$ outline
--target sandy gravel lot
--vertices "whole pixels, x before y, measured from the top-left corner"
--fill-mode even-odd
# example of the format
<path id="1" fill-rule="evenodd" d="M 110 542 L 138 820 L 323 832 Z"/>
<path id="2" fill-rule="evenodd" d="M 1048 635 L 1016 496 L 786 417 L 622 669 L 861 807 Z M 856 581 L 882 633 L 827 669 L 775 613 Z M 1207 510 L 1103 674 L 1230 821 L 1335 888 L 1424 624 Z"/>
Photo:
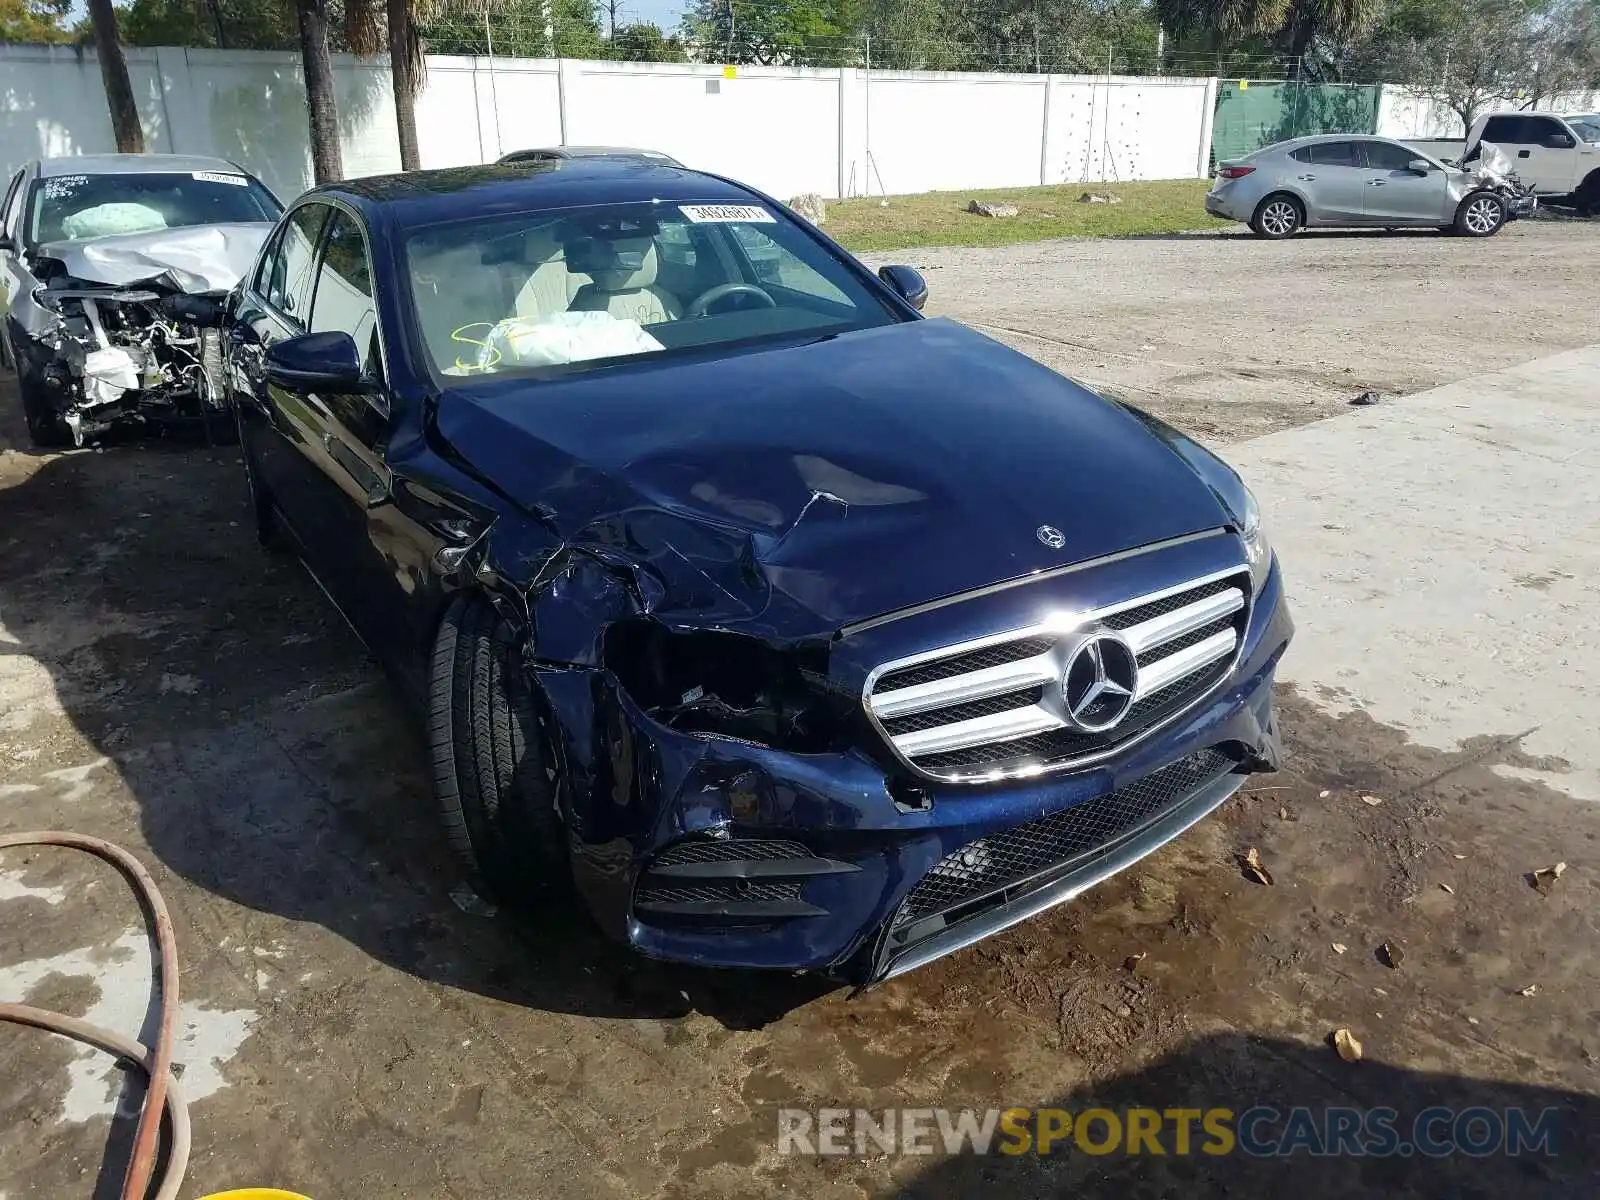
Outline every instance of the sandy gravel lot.
<path id="1" fill-rule="evenodd" d="M 1434 234 L 1313 233 L 1275 244 L 1232 233 L 1109 241 L 1075 240 L 989 249 L 933 248 L 870 257 L 872 262 L 908 261 L 925 271 L 931 293 L 928 311 L 956 317 L 1099 389 L 1127 399 L 1208 440 L 1243 438 L 1332 415 L 1365 390 L 1405 394 L 1600 340 L 1600 223 L 1551 219 L 1517 223 L 1484 242 Z"/>
<path id="2" fill-rule="evenodd" d="M 372 664 L 303 572 L 254 546 L 235 448 L 132 444 L 57 456 L 30 452 L 9 379 L 0 388 L 0 829 L 71 827 L 118 840 L 151 864 L 172 907 L 184 965 L 183 1058 L 197 1145 L 186 1195 L 269 1181 L 317 1197 L 672 1197 L 1265 1196 L 1541 1197 L 1584 1193 L 1600 1158 L 1600 1035 L 1594 1021 L 1596 883 L 1584 860 L 1600 842 L 1600 809 L 1494 767 L 1522 760 L 1503 738 L 1432 750 L 1361 713 L 1332 718 L 1314 696 L 1281 696 L 1290 761 L 1175 843 L 1083 899 L 855 999 L 811 981 L 698 973 L 641 961 L 605 943 L 578 912 L 486 916 L 451 899 L 460 881 L 440 838 L 421 742 Z M 1594 339 L 1600 226 L 1526 225 L 1484 244 L 1429 237 L 1307 237 L 1282 246 L 1224 237 L 918 253 L 940 310 L 1001 335 L 1053 365 L 1142 403 L 1213 443 L 1335 414 L 1363 388 L 1402 393 Z M 774 1133 L 780 1106 L 1248 1107 L 1252 1104 L 1557 1108 L 1568 1139 L 1554 1159 L 1262 1159 L 1062 1154 L 1049 1158 L 779 1157 Z M 143 928 L 119 880 L 74 858 L 44 852 L 0 858 L 0 999 L 23 999 L 135 1031 L 145 1022 Z M 121 1084 L 108 1062 L 31 1032 L 0 1025 L 0 1197 L 114 1196 L 131 1122 L 110 1116 Z M 1360 1029 L 1368 1060 L 1343 1065 L 1323 1041 L 1340 1024 Z M 1575 866 L 1548 896 L 1528 887 L 1521 873 L 1565 858 Z M 1238 853 L 1255 845 L 1277 878 L 1269 889 L 1240 872 Z M 1389 939 L 1408 959 L 1391 969 L 1377 951 Z"/>

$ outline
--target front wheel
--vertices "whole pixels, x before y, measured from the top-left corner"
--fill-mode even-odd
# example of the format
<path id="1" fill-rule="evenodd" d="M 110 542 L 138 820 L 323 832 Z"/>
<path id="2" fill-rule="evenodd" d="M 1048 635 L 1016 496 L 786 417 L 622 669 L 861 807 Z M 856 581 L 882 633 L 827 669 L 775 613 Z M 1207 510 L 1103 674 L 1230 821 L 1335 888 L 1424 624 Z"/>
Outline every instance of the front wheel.
<path id="1" fill-rule="evenodd" d="M 436 791 L 450 843 L 484 889 L 504 902 L 526 904 L 562 890 L 570 878 L 564 826 L 559 816 L 552 765 L 536 713 L 533 694 L 509 627 L 483 598 L 463 596 L 452 603 L 437 632 L 431 669 L 429 739 Z"/>
<path id="2" fill-rule="evenodd" d="M 1454 227 L 1459 234 L 1472 237 L 1488 237 L 1498 232 L 1505 222 L 1507 214 L 1505 202 L 1498 195 L 1488 192 L 1479 192 L 1468 196 L 1458 207 Z"/>
<path id="3" fill-rule="evenodd" d="M 52 403 L 48 388 L 38 377 L 25 370 L 19 370 L 18 382 L 26 423 L 33 446 L 42 449 L 59 449 L 73 446 L 74 440 L 71 429 Z"/>
<path id="4" fill-rule="evenodd" d="M 1304 219 L 1299 204 L 1293 197 L 1280 194 L 1268 197 L 1259 204 L 1251 222 L 1251 227 L 1258 236 L 1275 240 L 1289 237 L 1301 227 Z"/>

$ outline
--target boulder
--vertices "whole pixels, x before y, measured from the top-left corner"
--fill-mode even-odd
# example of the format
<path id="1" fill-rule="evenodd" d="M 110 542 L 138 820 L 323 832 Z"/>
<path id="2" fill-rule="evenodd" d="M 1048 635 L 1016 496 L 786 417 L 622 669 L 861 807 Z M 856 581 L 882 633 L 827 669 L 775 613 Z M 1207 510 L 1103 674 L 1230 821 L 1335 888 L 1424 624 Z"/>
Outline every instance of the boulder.
<path id="1" fill-rule="evenodd" d="M 806 193 L 792 198 L 788 203 L 792 210 L 818 227 L 823 224 L 825 219 L 825 206 L 823 198 L 817 193 Z"/>
<path id="2" fill-rule="evenodd" d="M 1101 192 L 1084 192 L 1078 199 L 1078 203 L 1099 204 L 1109 204 L 1114 205 L 1122 203 L 1122 198 L 1114 194 Z"/>
<path id="3" fill-rule="evenodd" d="M 1018 213 L 1017 206 L 1001 203 L 987 203 L 974 200 L 969 203 L 967 211 L 973 214 L 994 218 L 1000 218 L 1015 217 Z"/>

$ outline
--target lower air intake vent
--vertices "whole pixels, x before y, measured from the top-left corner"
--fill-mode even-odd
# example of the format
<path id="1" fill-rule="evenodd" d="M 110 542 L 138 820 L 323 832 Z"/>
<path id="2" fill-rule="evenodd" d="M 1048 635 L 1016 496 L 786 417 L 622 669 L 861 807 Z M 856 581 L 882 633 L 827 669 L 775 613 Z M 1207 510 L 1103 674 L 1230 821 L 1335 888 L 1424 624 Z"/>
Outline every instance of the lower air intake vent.
<path id="1" fill-rule="evenodd" d="M 639 919 L 660 923 L 683 922 L 741 924 L 816 915 L 824 911 L 802 898 L 807 884 L 814 877 L 858 871 L 855 865 L 813 855 L 804 845 L 790 841 L 746 839 L 717 840 L 697 839 L 676 843 L 660 853 L 640 876 L 634 896 L 634 910 Z"/>
<path id="2" fill-rule="evenodd" d="M 970 843 L 936 863 L 906 898 L 893 923 L 899 927 L 935 914 L 944 914 L 998 892 L 1024 884 L 1037 877 L 1065 870 L 1078 860 L 1123 839 L 1235 767 L 1235 760 L 1217 749 L 1210 749 L 1188 756 L 1121 789 Z"/>

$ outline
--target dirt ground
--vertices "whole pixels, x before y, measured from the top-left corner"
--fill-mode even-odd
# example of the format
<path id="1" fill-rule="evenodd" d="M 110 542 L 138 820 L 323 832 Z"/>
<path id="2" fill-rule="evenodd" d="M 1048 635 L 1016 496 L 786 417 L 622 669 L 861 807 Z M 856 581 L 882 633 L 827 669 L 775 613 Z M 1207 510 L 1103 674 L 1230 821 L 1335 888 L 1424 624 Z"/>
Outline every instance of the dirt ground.
<path id="1" fill-rule="evenodd" d="M 566 909 L 529 919 L 466 904 L 434 815 L 421 743 L 367 657 L 304 574 L 253 545 L 235 449 L 146 443 L 42 458 L 26 450 L 14 391 L 1 384 L 0 535 L 0 829 L 73 828 L 117 840 L 151 864 L 173 910 L 183 964 L 183 1083 L 192 1098 L 196 1148 L 186 1195 L 267 1182 L 318 1197 L 926 1196 L 1223 1195 L 1530 1197 L 1593 1192 L 1600 1160 L 1600 990 L 1594 873 L 1573 869 L 1542 893 L 1523 874 L 1560 860 L 1592 859 L 1600 809 L 1490 768 L 1527 763 L 1512 739 L 1484 739 L 1444 753 L 1358 714 L 1333 720 L 1313 696 L 1280 695 L 1289 761 L 1172 845 L 1078 901 L 856 998 L 811 980 L 693 972 L 631 958 Z M 1486 244 L 1420 238 L 1067 244 L 920 255 L 943 311 L 1036 334 L 1015 344 L 1132 396 L 1211 441 L 1328 415 L 1363 387 L 1402 392 L 1593 339 L 1593 269 L 1600 229 L 1528 224 Z M 1253 1159 L 1243 1156 L 810 1157 L 776 1153 L 779 1107 L 1249 1107 L 1254 1104 L 1560 1109 L 1559 1153 L 1547 1158 Z M 65 851 L 0 858 L 0 993 L 132 1030 L 147 1021 L 143 924 L 116 876 Z M 114 1196 L 130 1122 L 108 1119 L 119 1073 L 66 1043 L 0 1024 L 0 1197 Z M 1347 1065 L 1325 1043 L 1335 1027 L 1355 1030 L 1367 1058 Z M 1276 882 L 1248 879 L 1236 857 L 1253 845 Z M 1385 940 L 1404 952 L 1397 969 L 1380 960 Z"/>
<path id="2" fill-rule="evenodd" d="M 873 263 L 909 262 L 924 271 L 930 289 L 929 312 L 953 316 L 1100 390 L 1147 408 L 1206 441 L 1248 437 L 1335 414 L 1367 389 L 1393 397 L 1596 341 L 1600 336 L 1595 281 L 1600 222 L 1551 218 L 1515 223 L 1488 241 L 1460 239 L 1434 233 L 1312 232 L 1283 243 L 1265 243 L 1237 231 L 1107 241 L 1073 240 L 989 249 L 942 247 L 868 256 Z"/>

